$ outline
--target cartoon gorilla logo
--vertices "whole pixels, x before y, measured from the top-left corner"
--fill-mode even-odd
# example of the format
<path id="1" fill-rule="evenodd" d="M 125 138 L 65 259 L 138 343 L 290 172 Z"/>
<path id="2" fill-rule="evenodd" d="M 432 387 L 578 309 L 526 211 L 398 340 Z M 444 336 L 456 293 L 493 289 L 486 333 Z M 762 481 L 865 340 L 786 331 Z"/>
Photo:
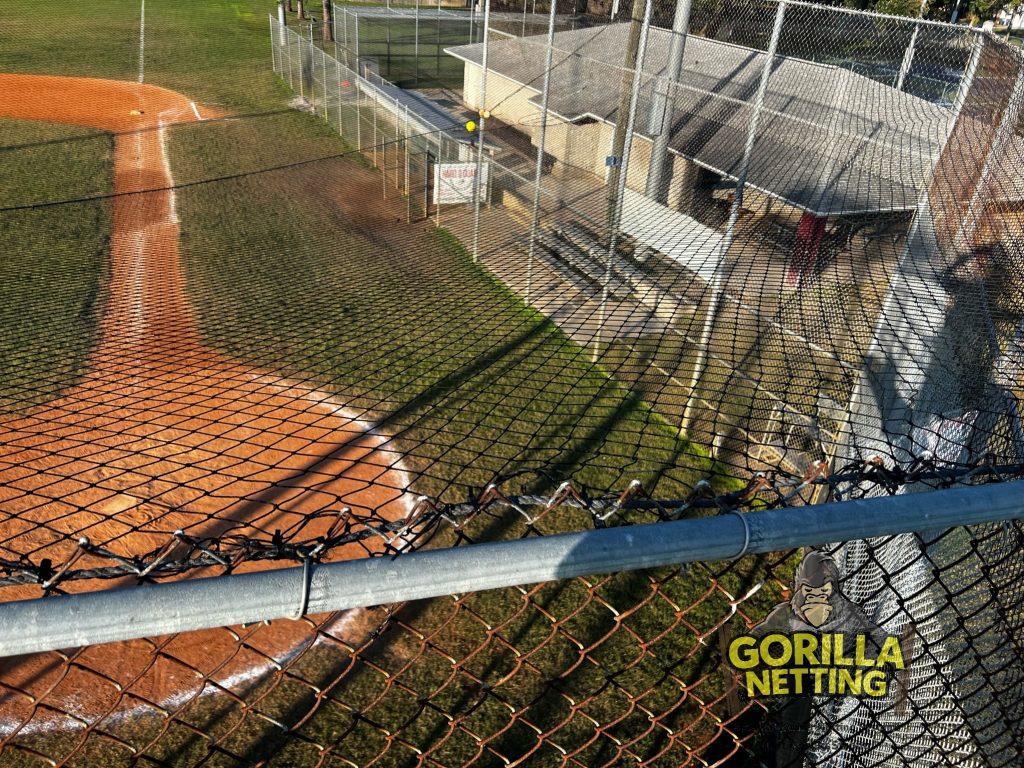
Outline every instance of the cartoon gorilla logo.
<path id="1" fill-rule="evenodd" d="M 818 551 L 810 551 L 805 554 L 797 568 L 794 577 L 791 601 L 778 604 L 763 621 L 753 627 L 749 634 L 760 638 L 772 633 L 791 634 L 798 632 L 864 634 L 869 636 L 880 646 L 886 633 L 866 615 L 862 608 L 849 600 L 841 591 L 838 566 L 829 554 Z"/>

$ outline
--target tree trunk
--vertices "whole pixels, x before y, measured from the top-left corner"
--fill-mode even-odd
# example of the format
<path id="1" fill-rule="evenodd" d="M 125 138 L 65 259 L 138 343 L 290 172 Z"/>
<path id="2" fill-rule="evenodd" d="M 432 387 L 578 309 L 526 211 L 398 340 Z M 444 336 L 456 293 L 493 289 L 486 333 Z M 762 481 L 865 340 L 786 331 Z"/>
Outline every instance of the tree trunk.
<path id="1" fill-rule="evenodd" d="M 333 17 L 331 4 L 332 0 L 323 0 L 323 14 L 322 23 L 323 31 L 323 41 L 326 43 L 333 42 Z"/>
<path id="2" fill-rule="evenodd" d="M 307 18 L 304 5 L 304 0 L 297 0 L 297 11 L 299 20 L 304 20 Z"/>
<path id="3" fill-rule="evenodd" d="M 287 0 L 287 4 L 286 9 L 289 12 L 294 12 L 293 4 L 292 0 Z"/>

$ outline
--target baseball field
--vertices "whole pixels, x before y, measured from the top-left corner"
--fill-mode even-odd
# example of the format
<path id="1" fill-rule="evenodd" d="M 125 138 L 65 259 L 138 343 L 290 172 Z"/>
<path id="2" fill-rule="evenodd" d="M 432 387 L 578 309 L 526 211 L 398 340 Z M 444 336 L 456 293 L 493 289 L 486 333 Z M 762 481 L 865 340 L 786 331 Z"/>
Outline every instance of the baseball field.
<path id="1" fill-rule="evenodd" d="M 595 492 L 623 489 L 634 478 L 663 498 L 682 498 L 705 476 L 725 486 L 729 480 L 638 396 L 590 361 L 590 355 L 470 259 L 463 245 L 428 221 L 406 222 L 404 200 L 382 199 L 380 175 L 315 117 L 288 107 L 292 95 L 270 72 L 267 15 L 275 3 L 162 0 L 115 0 L 86 4 L 44 0 L 6 10 L 0 46 L 0 211 L 2 319 L 0 342 L 0 539 L 9 557 L 59 566 L 75 555 L 79 539 L 127 560 L 165 546 L 176 530 L 193 537 L 322 535 L 344 507 L 360 521 L 399 520 L 419 494 L 459 501 L 498 477 L 538 469 L 525 489 L 551 492 L 559 477 Z M 83 749 L 97 722 L 112 734 L 102 765 L 147 755 L 157 764 L 185 764 L 201 743 L 166 712 L 186 712 L 252 738 L 266 722 L 225 718 L 241 691 L 292 709 L 280 670 L 302 660 L 329 680 L 339 661 L 300 653 L 329 639 L 349 652 L 371 644 L 370 632 L 388 613 L 369 611 L 292 623 L 213 631 L 3 661 L 0 667 L 0 763 L 15 765 L 32 754 L 67 754 L 92 765 Z M 371 539 L 333 552 L 335 559 L 381 552 Z M 482 535 L 494 538 L 523 532 L 512 521 L 497 520 Z M 501 615 L 501 604 L 483 595 L 474 610 Z M 8 589 L 7 599 L 38 596 L 37 585 Z M 580 524 L 568 517 L 541 524 L 550 531 Z M 571 599 L 572 584 L 552 592 L 551 601 Z M 274 754 L 272 739 L 250 754 Z M 522 643 L 543 629 L 522 626 Z M 446 608 L 417 608 L 428 619 Z M 581 638 L 606 629 L 581 626 Z M 330 716 L 317 727 L 337 728 Z"/>

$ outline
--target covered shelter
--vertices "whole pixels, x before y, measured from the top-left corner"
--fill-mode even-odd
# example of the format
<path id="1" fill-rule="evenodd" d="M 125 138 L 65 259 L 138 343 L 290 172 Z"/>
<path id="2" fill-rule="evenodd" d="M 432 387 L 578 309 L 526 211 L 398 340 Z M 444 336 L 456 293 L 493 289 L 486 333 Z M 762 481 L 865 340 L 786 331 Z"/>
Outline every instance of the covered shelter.
<path id="1" fill-rule="evenodd" d="M 951 128 L 954 111 L 838 65 L 776 54 L 774 60 L 747 175 L 748 188 L 801 212 L 794 259 L 814 260 L 816 244 L 828 218 L 890 214 L 914 209 Z M 669 146 L 672 178 L 666 207 L 684 213 L 702 188 L 736 179 L 743 154 L 755 96 L 766 61 L 766 51 L 693 35 L 687 36 L 682 75 L 675 83 L 666 78 L 672 31 L 651 26 L 643 64 L 632 151 L 626 186 L 641 194 L 649 169 L 652 139 L 661 123 L 655 108 L 659 95 L 666 97 L 672 113 Z M 618 113 L 629 24 L 617 23 L 555 33 L 545 151 L 565 165 L 604 175 Z M 536 138 L 547 47 L 547 36 L 490 40 L 488 53 L 487 110 Z M 449 47 L 446 51 L 464 62 L 464 102 L 478 109 L 482 44 Z"/>

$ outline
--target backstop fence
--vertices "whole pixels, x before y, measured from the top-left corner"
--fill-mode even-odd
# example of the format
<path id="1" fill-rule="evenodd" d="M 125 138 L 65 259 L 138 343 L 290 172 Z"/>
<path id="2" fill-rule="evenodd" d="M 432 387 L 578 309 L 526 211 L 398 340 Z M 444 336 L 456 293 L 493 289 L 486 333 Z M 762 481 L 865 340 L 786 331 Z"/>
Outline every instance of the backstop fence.
<path id="1" fill-rule="evenodd" d="M 204 541 L 171 536 L 167 546 L 131 561 L 86 545 L 75 563 L 52 574 L 11 568 L 4 589 L 40 582 L 49 590 L 87 593 L 5 604 L 0 649 L 11 657 L 5 675 L 4 759 L 8 764 L 341 765 L 704 765 L 873 765 L 877 764 L 1016 765 L 1021 755 L 1020 712 L 1024 691 L 1019 665 L 1021 540 L 1020 467 L 921 465 L 893 472 L 878 464 L 854 465 L 815 481 L 842 495 L 851 486 L 860 499 L 881 488 L 888 498 L 798 507 L 800 482 L 760 479 L 728 495 L 697 491 L 688 500 L 652 500 L 636 484 L 617 496 L 589 497 L 566 483 L 552 496 L 525 492 L 537 478 L 511 477 L 460 504 L 426 503 L 400 525 L 339 519 L 330 536 L 311 537 L 300 527 L 263 540 L 241 533 Z M 739 650 L 751 629 L 799 595 L 798 552 L 778 545 L 807 543 L 846 566 L 836 594 L 846 594 L 862 572 L 887 564 L 888 536 L 861 541 L 856 568 L 844 557 L 843 532 L 866 536 L 921 528 L 924 520 L 935 528 L 901 535 L 910 570 L 929 579 L 880 580 L 864 604 L 892 608 L 870 614 L 903 649 L 871 696 L 866 696 L 869 668 L 833 667 L 833 676 L 768 697 Z M 359 540 L 383 556 L 313 567 Z M 946 505 L 918 494 L 904 500 L 897 494 L 910 487 L 944 488 Z M 128 577 L 151 585 L 97 591 L 97 581 Z M 286 570 L 253 569 L 263 559 L 306 563 Z M 121 641 L 61 650 L 90 638 Z M 174 634 L 229 621 L 236 626 Z M 391 602 L 464 590 L 450 597 Z"/>
<path id="2" fill-rule="evenodd" d="M 1016 398 L 1020 299 L 1012 277 L 997 288 L 1003 270 L 1019 276 L 1021 183 L 1012 158 L 1023 146 L 1024 64 L 1018 51 L 976 30 L 796 3 L 655 6 L 637 1 L 630 23 L 591 23 L 570 29 L 551 5 L 548 34 L 483 34 L 483 41 L 448 48 L 464 65 L 463 89 L 447 105 L 453 126 L 479 114 L 487 134 L 472 141 L 480 184 L 464 188 L 467 205 L 446 220 L 484 263 L 527 302 L 554 318 L 572 304 L 591 322 L 559 322 L 606 366 L 647 396 L 657 411 L 706 444 L 739 474 L 781 469 L 799 475 L 826 464 L 879 456 L 896 466 L 926 458 L 962 463 L 990 453 L 1021 462 L 1024 440 Z M 936 653 L 914 670 L 901 707 L 848 697 L 803 712 L 812 746 L 798 757 L 777 745 L 776 759 L 835 765 L 1010 764 L 1019 756 L 1016 703 L 996 716 L 991 701 L 1018 701 L 1017 679 L 1004 674 L 1018 654 L 1010 629 L 978 656 L 975 644 L 951 639 L 948 628 L 968 614 L 933 591 L 934 582 L 957 572 L 961 550 L 897 535 L 891 539 L 843 543 L 835 549 L 849 596 L 894 628 L 909 628 Z M 467 136 L 456 127 L 460 150 L 432 156 L 438 166 L 467 160 Z M 989 672 L 961 660 L 998 657 Z M 1012 578 L 996 591 L 1012 595 Z M 952 683 L 960 696 L 938 693 Z"/>
<path id="3" fill-rule="evenodd" d="M 269 23 L 273 72 L 287 87 L 290 108 L 207 120 L 192 102 L 198 128 L 169 128 L 170 116 L 114 135 L 115 164 L 158 155 L 155 167 L 119 170 L 109 196 L 4 191 L 3 232 L 41 232 L 46 210 L 81 211 L 111 226 L 110 308 L 100 326 L 105 340 L 68 396 L 48 404 L 58 386 L 27 379 L 3 390 L 0 463 L 0 654 L 0 765 L 549 766 L 1016 766 L 1024 756 L 1022 537 L 1024 306 L 1024 56 L 981 30 L 786 0 L 636 0 L 606 5 L 527 3 L 459 11 L 335 7 L 327 43 L 321 25 Z M 31 139 L 3 151 L 32 159 L 65 139 Z M 176 261 L 180 223 L 189 294 Z"/>

